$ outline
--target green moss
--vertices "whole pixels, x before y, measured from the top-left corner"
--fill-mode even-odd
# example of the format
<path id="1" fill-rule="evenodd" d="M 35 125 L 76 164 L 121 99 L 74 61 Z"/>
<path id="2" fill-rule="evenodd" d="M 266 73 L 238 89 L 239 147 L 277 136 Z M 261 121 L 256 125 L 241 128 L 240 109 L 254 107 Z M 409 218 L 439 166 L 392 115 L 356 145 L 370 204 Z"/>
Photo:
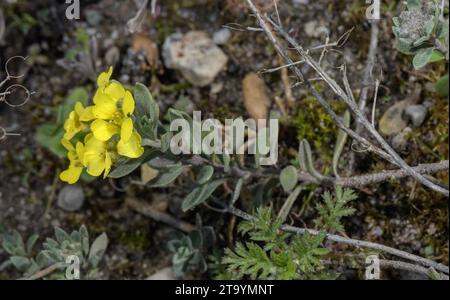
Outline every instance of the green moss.
<path id="1" fill-rule="evenodd" d="M 145 232 L 142 231 L 138 229 L 134 230 L 128 230 L 125 232 L 121 232 L 118 238 L 119 239 L 119 243 L 125 247 L 130 250 L 138 251 L 142 251 L 147 247 L 148 243 L 148 239 L 146 236 Z"/>
<path id="2" fill-rule="evenodd" d="M 297 136 L 299 140 L 307 139 L 313 148 L 314 148 L 324 155 L 327 160 L 331 158 L 334 145 L 338 130 L 331 117 L 314 97 L 308 96 L 300 101 L 300 105 L 296 114 L 291 121 L 293 126 L 295 126 L 297 132 Z M 345 104 L 341 102 L 333 102 L 329 101 L 329 103 L 333 109 L 338 115 L 343 113 L 345 109 Z M 320 85 L 315 87 L 320 91 Z"/>

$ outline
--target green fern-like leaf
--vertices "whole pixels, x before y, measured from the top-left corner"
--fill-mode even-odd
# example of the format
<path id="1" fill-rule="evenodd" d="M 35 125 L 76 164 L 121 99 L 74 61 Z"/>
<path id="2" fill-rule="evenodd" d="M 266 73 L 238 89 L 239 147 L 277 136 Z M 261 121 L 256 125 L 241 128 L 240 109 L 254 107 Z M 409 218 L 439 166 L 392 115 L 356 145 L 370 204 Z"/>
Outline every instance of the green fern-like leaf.
<path id="1" fill-rule="evenodd" d="M 275 248 L 279 249 L 283 247 L 285 241 L 291 234 L 281 231 L 282 222 L 277 219 L 273 220 L 272 216 L 272 212 L 271 208 L 258 208 L 256 214 L 256 220 L 248 222 L 243 222 L 239 225 L 238 230 L 242 235 L 249 234 L 251 240 L 257 242 L 264 242 L 265 244 L 263 249 L 267 251 L 271 250 Z"/>
<path id="2" fill-rule="evenodd" d="M 328 249 L 322 247 L 326 235 L 323 233 L 315 236 L 310 234 L 307 231 L 303 236 L 298 235 L 293 243 L 293 247 L 296 258 L 296 262 L 298 265 L 299 270 L 307 275 L 310 273 L 314 273 L 317 267 L 322 266 L 321 262 L 320 257 L 328 254 L 329 253 Z"/>
<path id="3" fill-rule="evenodd" d="M 349 189 L 343 189 L 342 187 L 338 186 L 335 191 L 335 197 L 328 191 L 323 194 L 323 203 L 317 204 L 316 209 L 318 210 L 319 216 L 314 222 L 321 230 L 326 231 L 336 231 L 342 233 L 345 231 L 343 226 L 341 223 L 341 218 L 346 217 L 353 215 L 355 211 L 355 209 L 348 207 L 348 203 L 358 198 L 353 190 Z"/>
<path id="4" fill-rule="evenodd" d="M 254 243 L 246 243 L 246 246 L 240 243 L 237 244 L 234 252 L 228 249 L 225 251 L 226 256 L 223 261 L 224 263 L 229 265 L 229 271 L 237 273 L 240 278 L 247 276 L 253 279 L 267 279 L 276 273 L 276 268 L 267 254 L 261 247 Z"/>

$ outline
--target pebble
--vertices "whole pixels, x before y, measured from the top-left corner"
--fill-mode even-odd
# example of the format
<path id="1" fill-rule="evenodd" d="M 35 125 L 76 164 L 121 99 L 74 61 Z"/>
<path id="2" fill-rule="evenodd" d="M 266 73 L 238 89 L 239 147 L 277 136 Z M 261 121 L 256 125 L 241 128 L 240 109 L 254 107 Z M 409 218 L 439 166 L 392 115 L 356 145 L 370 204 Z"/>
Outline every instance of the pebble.
<path id="1" fill-rule="evenodd" d="M 80 185 L 67 185 L 61 189 L 58 195 L 57 203 L 58 207 L 66 211 L 70 212 L 74 212 L 80 210 L 85 200 L 85 196 L 83 190 Z"/>
<path id="2" fill-rule="evenodd" d="M 164 59 L 165 66 L 170 69 L 174 69 L 180 71 L 184 78 L 194 86 L 203 87 L 212 83 L 216 77 L 226 66 L 228 58 L 224 53 L 205 32 L 199 31 L 190 31 L 184 35 L 176 33 L 168 37 L 164 43 L 162 55 Z"/>
<path id="3" fill-rule="evenodd" d="M 214 43 L 218 45 L 222 45 L 226 44 L 231 37 L 231 32 L 228 28 L 224 28 L 219 30 L 214 33 L 213 38 Z"/>
<path id="4" fill-rule="evenodd" d="M 146 279 L 149 280 L 174 280 L 176 279 L 170 267 L 165 267 L 167 268 L 162 269 L 154 274 L 148 278 Z"/>
<path id="5" fill-rule="evenodd" d="M 388 136 L 392 136 L 401 132 L 405 128 L 407 127 L 407 123 L 402 117 L 406 107 L 411 104 L 409 100 L 403 100 L 390 107 L 384 114 L 380 120 L 379 124 L 379 128 L 382 134 Z"/>
<path id="6" fill-rule="evenodd" d="M 424 122 L 426 118 L 428 113 L 428 108 L 424 105 L 410 105 L 412 106 L 408 106 L 405 110 L 405 115 L 407 119 L 411 120 L 414 126 L 416 127 L 420 127 Z"/>
<path id="7" fill-rule="evenodd" d="M 325 26 L 317 21 L 313 20 L 306 23 L 304 29 L 307 36 L 313 38 L 318 38 L 323 36 L 329 34 L 329 29 Z"/>

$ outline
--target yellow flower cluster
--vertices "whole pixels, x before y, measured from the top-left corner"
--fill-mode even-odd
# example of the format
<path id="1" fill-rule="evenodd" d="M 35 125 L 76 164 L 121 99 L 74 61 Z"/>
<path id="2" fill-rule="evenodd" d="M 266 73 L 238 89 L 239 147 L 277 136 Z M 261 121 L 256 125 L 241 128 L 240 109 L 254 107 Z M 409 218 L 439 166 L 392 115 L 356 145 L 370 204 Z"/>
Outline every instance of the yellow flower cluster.
<path id="1" fill-rule="evenodd" d="M 120 157 L 137 158 L 143 155 L 144 150 L 141 144 L 142 139 L 138 132 L 134 129 L 132 115 L 135 108 L 135 101 L 132 94 L 128 91 L 117 81 L 110 80 L 113 71 L 111 66 L 108 72 L 100 74 L 97 81 L 98 88 L 93 100 L 94 105 L 84 108 L 82 103 L 78 102 L 66 121 L 64 125 L 65 133 L 60 143 L 67 149 L 70 162 L 69 168 L 60 174 L 60 179 L 70 184 L 76 183 L 85 167 L 88 174 L 97 177 L 103 173 L 105 179 L 108 175 L 112 166 Z M 80 132 L 86 132 L 83 142 L 79 141 L 74 146 L 71 140 Z"/>

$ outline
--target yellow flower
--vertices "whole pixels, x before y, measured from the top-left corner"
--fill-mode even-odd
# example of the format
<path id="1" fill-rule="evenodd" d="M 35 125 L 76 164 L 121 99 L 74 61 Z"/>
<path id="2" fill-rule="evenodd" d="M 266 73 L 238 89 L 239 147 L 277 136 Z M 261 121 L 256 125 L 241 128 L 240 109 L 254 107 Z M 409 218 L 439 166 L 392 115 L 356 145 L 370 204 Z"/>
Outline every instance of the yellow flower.
<path id="1" fill-rule="evenodd" d="M 120 136 L 122 143 L 128 143 L 133 133 L 133 122 L 131 118 L 135 108 L 135 102 L 132 94 L 124 89 L 120 83 L 109 80 L 112 73 L 112 68 L 110 68 L 109 73 L 101 73 L 97 81 L 99 87 L 94 98 L 93 114 L 96 119 L 91 126 L 95 138 L 101 141 L 107 141 L 116 134 L 120 134 Z"/>
<path id="2" fill-rule="evenodd" d="M 83 170 L 85 167 L 88 174 L 97 177 L 103 175 L 105 179 L 110 172 L 113 165 L 118 161 L 120 156 L 131 158 L 138 158 L 143 155 L 142 139 L 138 132 L 134 129 L 132 115 L 135 109 L 135 101 L 132 94 L 128 91 L 118 82 L 110 80 L 113 71 L 112 67 L 106 72 L 101 73 L 97 80 L 98 88 L 93 100 L 94 105 L 84 108 L 80 102 L 76 103 L 74 110 L 70 114 L 64 125 L 66 132 L 61 142 L 68 151 L 68 157 L 70 161 L 69 168 L 60 174 L 60 179 L 71 184 L 78 181 Z M 90 129 L 90 132 L 85 133 L 84 143 L 78 142 L 75 148 L 70 141 L 74 136 L 85 129 Z"/>
<path id="3" fill-rule="evenodd" d="M 137 133 L 133 132 L 130 137 L 127 143 L 122 140 L 120 140 L 117 145 L 118 153 L 123 156 L 130 158 L 138 158 L 143 155 L 145 149 L 141 146 L 142 140 L 141 136 Z"/>
<path id="4" fill-rule="evenodd" d="M 70 140 L 78 133 L 88 127 L 84 122 L 88 122 L 94 119 L 93 108 L 91 107 L 84 108 L 81 102 L 77 102 L 73 111 L 69 115 L 68 119 L 64 123 L 65 134 L 63 139 Z"/>
<path id="5" fill-rule="evenodd" d="M 110 172 L 113 162 L 117 160 L 117 155 L 114 150 L 111 150 L 111 148 L 115 148 L 108 145 L 111 143 L 104 142 L 97 139 L 91 134 L 88 134 L 85 139 L 85 146 L 83 159 L 83 163 L 87 168 L 87 172 L 91 175 L 97 177 L 104 173 L 104 178 L 106 178 Z"/>
<path id="6" fill-rule="evenodd" d="M 82 163 L 83 158 L 84 154 L 84 145 L 80 142 L 77 143 L 76 148 L 71 144 L 69 140 L 64 139 L 60 141 L 64 147 L 68 150 L 68 156 L 70 163 L 69 168 L 60 174 L 60 179 L 65 182 L 72 184 L 76 183 L 79 179 L 81 175 L 82 171 L 84 167 Z"/>

